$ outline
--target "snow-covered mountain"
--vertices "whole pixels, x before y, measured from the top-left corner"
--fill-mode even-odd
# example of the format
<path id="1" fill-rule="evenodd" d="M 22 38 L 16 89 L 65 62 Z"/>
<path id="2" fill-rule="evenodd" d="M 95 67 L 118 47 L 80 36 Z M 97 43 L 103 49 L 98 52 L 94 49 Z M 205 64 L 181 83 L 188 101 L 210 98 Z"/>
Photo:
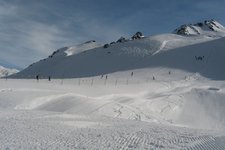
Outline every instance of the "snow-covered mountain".
<path id="1" fill-rule="evenodd" d="M 130 38 L 121 37 L 117 41 L 106 44 L 99 44 L 93 40 L 75 46 L 65 47 L 55 51 L 47 58 L 33 64 L 21 72 L 11 76 L 15 78 L 33 78 L 38 74 L 42 79 L 49 76 L 65 79 L 38 80 L 34 79 L 10 80 L 0 80 L 0 125 L 1 129 L 0 140 L 0 149 L 191 149 L 195 150 L 216 149 L 225 149 L 225 73 L 224 69 L 225 59 L 225 36 L 223 28 L 218 22 L 210 21 L 216 25 L 210 29 L 206 22 L 202 23 L 202 27 L 195 33 L 187 28 L 187 33 L 183 34 L 179 32 L 171 34 L 163 34 L 149 37 L 145 37 L 139 32 Z"/>
<path id="2" fill-rule="evenodd" d="M 174 31 L 174 33 L 181 35 L 198 35 L 213 36 L 221 36 L 223 37 L 225 32 L 225 28 L 218 22 L 212 19 L 213 20 L 205 20 L 204 22 L 200 22 L 193 24 L 185 24 L 181 26 Z"/>
<path id="3" fill-rule="evenodd" d="M 19 70 L 15 69 L 6 68 L 2 66 L 0 66 L 0 77 L 2 77 L 14 74 L 15 73 L 19 72 Z"/>
<path id="4" fill-rule="evenodd" d="M 44 78 L 50 76 L 54 78 L 68 78 L 87 77 L 101 75 L 121 71 L 144 68 L 148 68 L 161 67 L 185 70 L 193 73 L 198 72 L 204 76 L 209 78 L 220 79 L 225 79 L 225 71 L 220 70 L 225 62 L 225 50 L 225 28 L 219 23 L 213 20 L 212 20 L 194 24 L 184 25 L 174 31 L 174 33 L 157 35 L 155 36 L 145 37 L 139 32 L 129 39 L 121 38 L 116 42 L 113 42 L 109 44 L 99 44 L 92 40 L 76 46 L 69 47 L 65 47 L 55 51 L 54 53 L 47 58 L 30 65 L 29 67 L 10 77 L 17 78 L 34 78 L 37 74 Z"/>

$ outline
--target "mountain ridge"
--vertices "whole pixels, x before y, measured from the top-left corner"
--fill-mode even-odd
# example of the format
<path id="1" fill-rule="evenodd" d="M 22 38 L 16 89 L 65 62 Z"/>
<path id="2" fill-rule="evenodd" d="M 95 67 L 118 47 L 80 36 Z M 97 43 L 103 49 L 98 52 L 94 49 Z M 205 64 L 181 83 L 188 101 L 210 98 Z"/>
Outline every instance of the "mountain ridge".
<path id="1" fill-rule="evenodd" d="M 180 26 L 179 28 L 175 29 L 173 33 L 180 35 L 187 35 L 185 36 L 192 35 L 204 35 L 208 36 L 217 35 L 217 36 L 219 35 L 218 33 L 222 33 L 222 37 L 225 32 L 225 28 L 218 22 L 213 19 L 209 20 L 205 20 L 205 21 L 192 24 L 185 24 Z M 214 34 L 214 32 L 218 32 L 216 33 L 218 34 Z"/>
<path id="2" fill-rule="evenodd" d="M 39 75 L 46 79 L 49 76 L 56 78 L 75 78 L 95 76 L 121 71 L 144 68 L 151 68 L 153 63 L 158 67 L 169 67 L 189 71 L 194 73 L 200 70 L 190 61 L 188 61 L 190 66 L 181 60 L 184 59 L 185 61 L 187 56 L 192 60 L 202 64 L 210 62 L 205 62 L 210 53 L 212 53 L 212 49 L 224 55 L 222 50 L 224 47 L 225 28 L 220 24 L 213 20 L 209 21 L 204 21 L 202 28 L 198 32 L 202 34 L 178 34 L 171 33 L 152 36 L 148 37 L 144 37 L 139 31 L 135 35 L 128 39 L 121 37 L 118 41 L 103 45 L 96 43 L 96 41 L 92 40 L 76 46 L 62 48 L 57 50 L 47 58 L 31 65 L 27 68 L 16 74 L 11 76 L 13 78 L 35 78 L 35 76 Z M 217 79 L 224 79 L 220 77 L 217 78 L 215 75 L 209 75 L 208 73 L 200 71 L 203 74 L 207 77 Z M 166 64 L 169 63 L 175 58 L 179 58 L 179 61 L 178 61 L 173 61 L 173 65 Z M 173 53 L 173 57 L 164 58 L 165 55 L 169 55 Z M 181 63 L 179 62 L 180 60 L 183 64 L 179 66 L 176 65 Z M 211 30 L 208 26 L 214 25 Z M 213 68 L 217 68 L 217 66 L 211 66 Z M 182 51 L 186 50 L 181 53 L 178 51 Z M 177 28 L 175 31 L 179 32 Z M 214 69 L 217 73 L 219 71 Z M 190 26 L 184 26 L 189 28 Z M 174 54 L 175 51 L 178 54 Z M 221 64 L 213 64 L 217 65 Z"/>

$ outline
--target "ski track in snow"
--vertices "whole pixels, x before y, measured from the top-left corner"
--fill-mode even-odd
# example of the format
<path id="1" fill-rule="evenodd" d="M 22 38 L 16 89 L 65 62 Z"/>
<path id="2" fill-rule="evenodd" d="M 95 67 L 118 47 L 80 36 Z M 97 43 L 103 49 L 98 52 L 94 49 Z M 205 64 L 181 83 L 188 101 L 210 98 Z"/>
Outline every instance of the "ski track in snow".
<path id="1" fill-rule="evenodd" d="M 153 55 L 154 55 L 160 52 L 160 50 L 161 52 L 163 48 L 164 49 L 166 45 L 166 44 L 170 41 L 166 40 L 165 41 L 164 40 L 159 48 L 160 49 L 153 53 Z"/>
<path id="2" fill-rule="evenodd" d="M 207 133 L 204 131 L 193 129 L 161 125 L 150 123 L 117 119 L 103 118 L 99 118 L 91 119 L 87 117 L 81 117 L 77 118 L 72 116 L 64 117 L 64 115 L 55 113 L 32 111 L 5 111 L 1 112 L 0 121 L 0 149 L 181 149 L 204 150 L 208 149 L 223 150 L 225 147 L 224 140 L 225 142 L 225 137 L 217 133 L 210 131 Z M 84 122 L 87 126 L 79 127 L 79 122 Z M 90 121 L 94 124 L 88 125 Z M 73 125 L 67 125 L 68 122 Z"/>

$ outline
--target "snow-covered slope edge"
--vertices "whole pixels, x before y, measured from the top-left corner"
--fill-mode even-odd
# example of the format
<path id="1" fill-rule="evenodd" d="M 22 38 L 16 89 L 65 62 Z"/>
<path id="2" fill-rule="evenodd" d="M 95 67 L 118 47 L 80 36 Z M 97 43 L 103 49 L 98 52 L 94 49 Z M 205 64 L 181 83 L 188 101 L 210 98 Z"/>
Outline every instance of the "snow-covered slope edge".
<path id="1" fill-rule="evenodd" d="M 16 69 L 14 69 L 6 68 L 2 66 L 0 66 L 0 78 L 3 77 L 14 74 L 18 72 L 20 71 Z"/>

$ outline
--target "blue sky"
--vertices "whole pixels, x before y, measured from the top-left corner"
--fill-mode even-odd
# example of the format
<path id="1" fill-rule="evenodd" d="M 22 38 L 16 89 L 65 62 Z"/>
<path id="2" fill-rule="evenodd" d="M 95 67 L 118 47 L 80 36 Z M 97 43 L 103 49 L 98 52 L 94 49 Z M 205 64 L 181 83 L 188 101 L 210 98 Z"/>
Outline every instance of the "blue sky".
<path id="1" fill-rule="evenodd" d="M 182 24 L 191 23 L 208 19 L 214 19 L 225 25 L 225 0 L 165 0 L 0 0 L 0 64 L 9 67 L 24 68 L 30 64 L 49 55 L 55 50 L 64 46 L 68 46 L 94 39 L 101 43 L 111 42 L 122 36 L 129 37 L 137 31 L 141 31 L 147 36 L 163 33 L 169 33 Z"/>

